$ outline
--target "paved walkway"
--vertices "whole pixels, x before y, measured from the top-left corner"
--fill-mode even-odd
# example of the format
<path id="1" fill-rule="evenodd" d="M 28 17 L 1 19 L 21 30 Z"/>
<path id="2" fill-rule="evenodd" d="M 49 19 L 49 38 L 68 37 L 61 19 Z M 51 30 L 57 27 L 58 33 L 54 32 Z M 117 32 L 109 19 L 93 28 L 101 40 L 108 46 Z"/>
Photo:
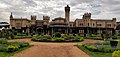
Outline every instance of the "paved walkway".
<path id="1" fill-rule="evenodd" d="M 19 53 L 12 56 L 10 57 L 91 57 L 85 53 L 81 50 L 79 49 L 75 46 L 73 45 L 79 44 L 91 42 L 102 42 L 99 40 L 90 40 L 86 39 L 82 42 L 77 42 L 63 43 L 58 43 L 44 42 L 35 42 L 29 41 L 32 39 L 18 39 L 14 40 L 8 40 L 11 41 L 23 41 L 28 42 L 32 45 L 35 45 Z"/>

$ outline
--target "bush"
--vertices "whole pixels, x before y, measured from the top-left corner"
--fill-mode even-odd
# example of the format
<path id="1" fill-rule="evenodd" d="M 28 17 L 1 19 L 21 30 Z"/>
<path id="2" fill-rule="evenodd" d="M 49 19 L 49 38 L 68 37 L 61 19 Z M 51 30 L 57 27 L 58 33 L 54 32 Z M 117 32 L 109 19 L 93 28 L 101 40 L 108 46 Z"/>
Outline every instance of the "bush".
<path id="1" fill-rule="evenodd" d="M 60 32 L 56 32 L 55 35 L 55 37 L 61 37 L 61 33 Z"/>
<path id="2" fill-rule="evenodd" d="M 29 43 L 28 42 L 24 42 L 20 47 L 25 47 L 29 46 Z"/>
<path id="3" fill-rule="evenodd" d="M 52 38 L 51 41 L 61 42 L 66 40 L 63 38 Z"/>
<path id="4" fill-rule="evenodd" d="M 120 36 L 116 36 L 117 39 L 120 39 Z"/>
<path id="5" fill-rule="evenodd" d="M 72 39 L 74 36 L 70 35 L 64 34 L 62 37 L 66 40 Z"/>
<path id="6" fill-rule="evenodd" d="M 48 38 L 44 36 L 33 36 L 32 39 L 32 41 L 43 41 L 41 42 L 46 41 L 51 41 L 58 42 L 56 41 L 60 42 L 64 41 L 62 42 L 68 42 L 79 41 L 83 41 L 83 37 L 82 37 L 76 36 L 78 37 L 74 36 L 76 37 L 72 36 L 68 36 L 69 38 L 66 37 L 66 35 L 64 39 L 63 37 L 65 36 L 61 37 L 57 37 L 51 38 L 48 37 Z"/>
<path id="7" fill-rule="evenodd" d="M 13 52 L 19 49 L 19 46 L 17 46 L 9 45 L 7 48 L 8 53 L 9 52 Z"/>
<path id="8" fill-rule="evenodd" d="M 73 38 L 73 41 L 83 41 L 83 37 L 82 37 L 77 36 Z"/>
<path id="9" fill-rule="evenodd" d="M 120 49 L 119 51 L 115 51 L 112 53 L 112 57 L 120 57 Z"/>
<path id="10" fill-rule="evenodd" d="M 38 41 L 44 41 L 42 42 L 46 41 L 50 41 L 46 38 L 39 38 Z"/>
<path id="11" fill-rule="evenodd" d="M 87 46 L 88 49 L 92 51 L 96 51 L 97 49 L 97 47 L 95 46 Z"/>
<path id="12" fill-rule="evenodd" d="M 90 39 L 97 40 L 103 40 L 103 38 L 101 37 L 86 37 L 86 39 Z"/>
<path id="13" fill-rule="evenodd" d="M 101 37 L 101 34 L 91 34 L 92 37 Z"/>
<path id="14" fill-rule="evenodd" d="M 30 36 L 14 36 L 14 39 L 19 39 L 28 38 L 32 38 L 32 36 L 28 35 Z"/>
<path id="15" fill-rule="evenodd" d="M 7 43 L 7 39 L 5 38 L 1 38 L 0 40 L 0 44 L 6 44 Z"/>
<path id="16" fill-rule="evenodd" d="M 49 35 L 44 35 L 45 38 L 51 39 L 52 37 Z"/>
<path id="17" fill-rule="evenodd" d="M 27 42 L 14 42 L 10 44 L 14 46 L 19 46 L 21 48 L 29 46 L 29 43 Z"/>
<path id="18" fill-rule="evenodd" d="M 3 45 L 1 46 L 0 47 L 0 52 L 6 52 L 7 48 L 7 46 Z"/>
<path id="19" fill-rule="evenodd" d="M 2 38 L 13 39 L 14 37 L 14 35 L 11 29 L 3 29 L 1 32 L 1 36 Z"/>
<path id="20" fill-rule="evenodd" d="M 17 32 L 17 36 L 26 36 L 26 34 L 18 33 Z"/>

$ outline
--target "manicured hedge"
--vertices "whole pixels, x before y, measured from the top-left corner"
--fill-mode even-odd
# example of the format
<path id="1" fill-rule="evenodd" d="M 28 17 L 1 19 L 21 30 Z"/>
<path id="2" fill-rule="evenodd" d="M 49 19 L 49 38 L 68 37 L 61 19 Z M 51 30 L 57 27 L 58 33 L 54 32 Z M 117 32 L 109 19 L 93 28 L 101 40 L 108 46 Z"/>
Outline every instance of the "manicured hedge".
<path id="1" fill-rule="evenodd" d="M 84 37 L 87 39 L 99 40 L 103 40 L 103 38 L 101 37 Z"/>
<path id="2" fill-rule="evenodd" d="M 15 37 L 14 35 L 14 39 L 19 39 L 28 38 L 32 38 L 32 36 L 28 35 L 30 36 L 20 36 L 16 35 Z"/>
<path id="3" fill-rule="evenodd" d="M 66 38 L 62 37 L 57 37 L 49 38 L 48 36 L 48 38 L 44 36 L 33 36 L 32 41 L 37 41 L 44 42 L 48 41 L 46 42 L 77 42 L 85 40 L 83 38 L 83 37 L 76 36 L 67 38 L 65 37 Z"/>

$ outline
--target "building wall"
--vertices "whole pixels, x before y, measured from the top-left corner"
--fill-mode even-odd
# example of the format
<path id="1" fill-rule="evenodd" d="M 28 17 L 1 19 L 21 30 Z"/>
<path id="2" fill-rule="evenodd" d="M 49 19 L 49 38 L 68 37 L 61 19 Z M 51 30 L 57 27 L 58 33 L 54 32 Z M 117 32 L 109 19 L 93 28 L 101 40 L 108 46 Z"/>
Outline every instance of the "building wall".
<path id="1" fill-rule="evenodd" d="M 21 29 L 21 27 L 29 27 L 30 25 L 29 21 L 28 20 L 24 20 L 20 19 L 19 20 L 15 19 L 11 19 L 13 20 L 10 20 L 10 24 L 11 28 L 13 27 L 17 28 L 15 29 Z M 18 28 L 18 27 L 19 27 L 20 28 Z"/>

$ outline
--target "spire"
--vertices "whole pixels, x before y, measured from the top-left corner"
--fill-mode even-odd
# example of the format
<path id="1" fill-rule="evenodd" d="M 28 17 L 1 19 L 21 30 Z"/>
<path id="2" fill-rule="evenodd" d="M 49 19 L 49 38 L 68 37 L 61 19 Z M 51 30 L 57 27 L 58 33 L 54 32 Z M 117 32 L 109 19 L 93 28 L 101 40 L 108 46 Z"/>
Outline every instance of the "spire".
<path id="1" fill-rule="evenodd" d="M 10 19 L 13 19 L 12 13 L 11 11 Z"/>
<path id="2" fill-rule="evenodd" d="M 69 5 L 66 6 L 69 7 Z"/>

